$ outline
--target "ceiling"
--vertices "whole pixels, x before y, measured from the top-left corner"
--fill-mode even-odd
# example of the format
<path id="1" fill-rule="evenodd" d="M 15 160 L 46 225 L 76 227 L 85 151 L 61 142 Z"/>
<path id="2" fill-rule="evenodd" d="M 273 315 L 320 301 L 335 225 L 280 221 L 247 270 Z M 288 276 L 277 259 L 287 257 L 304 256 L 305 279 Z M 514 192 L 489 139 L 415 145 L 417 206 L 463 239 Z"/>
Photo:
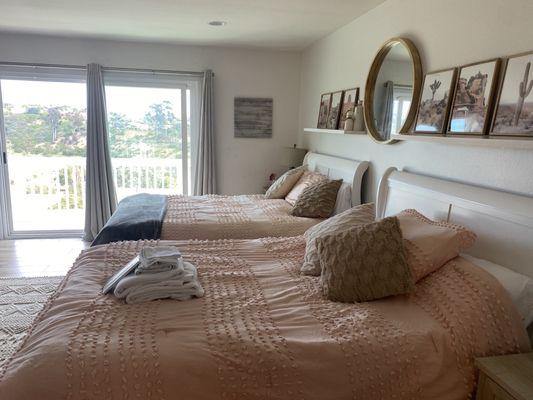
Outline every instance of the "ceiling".
<path id="1" fill-rule="evenodd" d="M 386 0 L 189 0 L 0 0 L 0 31 L 8 31 L 117 39 L 202 45 L 214 45 L 273 48 L 294 50 L 303 48 L 377 6 Z M 213 27 L 206 23 L 213 20 L 227 21 L 227 26 Z"/>

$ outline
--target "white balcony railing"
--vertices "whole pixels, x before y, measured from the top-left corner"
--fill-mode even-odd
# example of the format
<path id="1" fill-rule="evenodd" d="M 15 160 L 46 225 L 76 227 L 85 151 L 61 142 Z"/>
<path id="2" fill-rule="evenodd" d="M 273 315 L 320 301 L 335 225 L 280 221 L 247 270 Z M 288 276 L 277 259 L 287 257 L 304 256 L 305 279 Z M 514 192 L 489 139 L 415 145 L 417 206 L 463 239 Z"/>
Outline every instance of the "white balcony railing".
<path id="1" fill-rule="evenodd" d="M 82 157 L 53 157 L 13 155 L 9 157 L 9 173 L 12 204 L 19 201 L 30 202 L 36 208 L 48 210 L 84 210 L 85 196 L 85 188 L 86 160 Z M 141 192 L 168 194 L 183 193 L 182 170 L 182 162 L 178 159 L 152 159 L 116 158 L 112 160 L 114 178 L 119 200 L 129 195 Z"/>

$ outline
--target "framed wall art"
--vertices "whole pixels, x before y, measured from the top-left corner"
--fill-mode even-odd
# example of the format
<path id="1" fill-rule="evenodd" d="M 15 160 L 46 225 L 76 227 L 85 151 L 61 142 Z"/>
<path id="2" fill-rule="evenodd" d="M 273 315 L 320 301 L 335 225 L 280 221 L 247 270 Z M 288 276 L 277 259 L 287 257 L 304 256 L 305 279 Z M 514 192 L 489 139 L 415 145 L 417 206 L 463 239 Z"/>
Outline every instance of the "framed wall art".
<path id="1" fill-rule="evenodd" d="M 338 129 L 344 129 L 344 124 L 346 120 L 346 116 L 349 111 L 355 112 L 355 108 L 358 102 L 359 98 L 359 88 L 350 88 L 352 89 L 347 89 L 343 91 L 342 103 L 338 125 Z"/>
<path id="2" fill-rule="evenodd" d="M 533 137 L 533 52 L 531 52 L 509 57 L 507 60 L 504 75 L 497 99 L 492 127 L 490 134 L 497 136 L 522 136 Z"/>
<path id="3" fill-rule="evenodd" d="M 490 119 L 500 64 L 500 59 L 493 59 L 487 61 L 466 65 L 459 69 L 458 78 L 455 87 L 451 112 L 447 133 L 454 134 L 482 135 L 487 133 L 489 127 Z"/>
<path id="4" fill-rule="evenodd" d="M 454 68 L 427 73 L 424 79 L 420 101 L 418 106 L 417 115 L 415 122 L 414 133 L 438 134 L 444 134 L 446 130 L 448 118 L 451 106 L 453 91 L 457 74 L 457 69 Z"/>
<path id="5" fill-rule="evenodd" d="M 337 129 L 338 127 L 341 108 L 342 107 L 343 91 L 338 91 L 331 94 L 331 104 L 327 120 L 327 124 L 326 129 Z"/>
<path id="6" fill-rule="evenodd" d="M 331 105 L 331 101 L 332 95 L 331 93 L 326 93 L 321 95 L 320 103 L 318 120 L 317 124 L 317 128 L 322 129 L 326 129 L 327 125 L 328 117 Z"/>
<path id="7" fill-rule="evenodd" d="M 238 138 L 272 138 L 272 133 L 273 103 L 273 98 L 254 98 L 236 97 L 234 100 L 234 136 Z"/>

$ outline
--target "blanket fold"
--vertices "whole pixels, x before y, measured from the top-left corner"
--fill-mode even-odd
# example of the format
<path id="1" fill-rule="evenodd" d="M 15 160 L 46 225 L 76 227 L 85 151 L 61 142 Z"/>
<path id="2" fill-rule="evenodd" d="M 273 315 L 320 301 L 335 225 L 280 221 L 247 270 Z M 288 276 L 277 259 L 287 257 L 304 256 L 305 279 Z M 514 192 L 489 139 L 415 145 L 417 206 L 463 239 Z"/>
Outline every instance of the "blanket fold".
<path id="1" fill-rule="evenodd" d="M 151 194 L 141 193 L 124 198 L 119 204 L 117 209 L 93 241 L 91 246 L 99 245 L 113 242 L 129 240 L 152 240 L 159 239 L 161 235 L 163 220 L 165 216 L 167 208 L 167 196 Z"/>

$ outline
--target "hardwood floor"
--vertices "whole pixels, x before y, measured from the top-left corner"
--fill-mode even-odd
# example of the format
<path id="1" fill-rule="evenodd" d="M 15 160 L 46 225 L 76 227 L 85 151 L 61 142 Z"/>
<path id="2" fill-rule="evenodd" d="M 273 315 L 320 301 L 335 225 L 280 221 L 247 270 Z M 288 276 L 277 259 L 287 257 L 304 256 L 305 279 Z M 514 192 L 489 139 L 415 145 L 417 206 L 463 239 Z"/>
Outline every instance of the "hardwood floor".
<path id="1" fill-rule="evenodd" d="M 0 277 L 45 276 L 50 276 L 65 275 L 81 251 L 89 246 L 89 243 L 84 242 L 80 239 L 26 239 L 22 240 L 0 240 Z"/>

